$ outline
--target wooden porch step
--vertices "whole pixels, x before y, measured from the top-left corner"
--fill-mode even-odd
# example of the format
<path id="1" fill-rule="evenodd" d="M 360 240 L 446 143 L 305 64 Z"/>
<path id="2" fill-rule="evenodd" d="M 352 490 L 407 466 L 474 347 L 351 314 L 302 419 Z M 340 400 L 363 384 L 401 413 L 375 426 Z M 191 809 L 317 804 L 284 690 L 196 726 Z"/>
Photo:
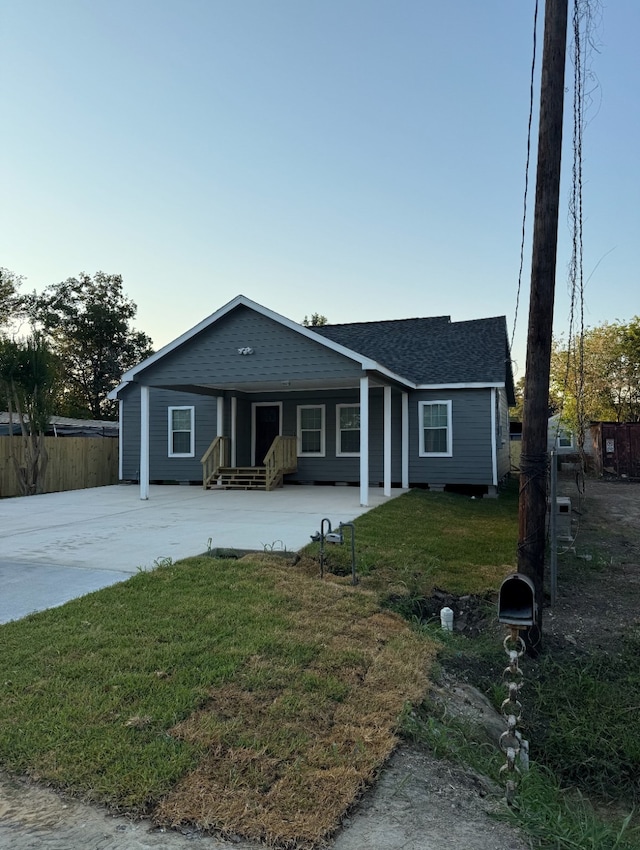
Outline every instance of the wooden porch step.
<path id="1" fill-rule="evenodd" d="M 224 489 L 266 489 L 266 471 L 265 467 L 235 467 L 233 468 L 221 468 L 219 471 L 219 482 L 218 486 Z"/>

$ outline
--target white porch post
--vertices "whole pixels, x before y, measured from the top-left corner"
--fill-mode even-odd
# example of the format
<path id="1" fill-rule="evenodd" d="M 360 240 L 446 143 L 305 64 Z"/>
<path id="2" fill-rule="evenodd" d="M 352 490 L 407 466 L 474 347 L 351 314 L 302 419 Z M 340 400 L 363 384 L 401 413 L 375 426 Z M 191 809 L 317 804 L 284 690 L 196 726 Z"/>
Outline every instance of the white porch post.
<path id="1" fill-rule="evenodd" d="M 496 488 L 498 483 L 497 466 L 497 434 L 496 409 L 496 388 L 492 386 L 490 397 L 491 410 L 490 414 L 491 418 L 491 450 L 492 472 L 492 483 Z"/>
<path id="2" fill-rule="evenodd" d="M 119 399 L 118 403 L 119 413 L 118 417 L 119 427 L 119 449 L 118 472 L 119 480 L 123 481 L 123 471 L 124 467 L 123 456 L 123 419 L 124 407 L 122 399 Z"/>
<path id="3" fill-rule="evenodd" d="M 402 474 L 402 489 L 408 489 L 409 485 L 409 420 L 408 397 L 408 393 L 404 392 L 402 394 L 401 422 L 402 440 L 401 452 Z"/>
<path id="4" fill-rule="evenodd" d="M 369 378 L 366 376 L 360 379 L 360 502 L 361 506 L 368 506 L 369 474 Z"/>
<path id="5" fill-rule="evenodd" d="M 220 437 L 224 435 L 223 431 L 224 421 L 224 398 L 221 396 L 217 396 L 217 411 L 216 436 Z"/>
<path id="6" fill-rule="evenodd" d="M 392 428 L 391 399 L 391 386 L 385 386 L 384 391 L 384 464 L 383 491 L 385 496 L 391 496 L 391 479 L 392 465 L 391 461 L 392 445 Z"/>
<path id="7" fill-rule="evenodd" d="M 231 433 L 230 435 L 231 439 L 231 459 L 230 461 L 231 467 L 237 467 L 237 444 L 236 435 L 237 413 L 237 399 L 234 395 L 231 399 L 231 421 L 230 425 Z"/>
<path id="8" fill-rule="evenodd" d="M 141 384 L 140 391 L 140 453 L 139 474 L 140 496 L 140 500 L 148 500 L 149 496 L 149 387 Z"/>

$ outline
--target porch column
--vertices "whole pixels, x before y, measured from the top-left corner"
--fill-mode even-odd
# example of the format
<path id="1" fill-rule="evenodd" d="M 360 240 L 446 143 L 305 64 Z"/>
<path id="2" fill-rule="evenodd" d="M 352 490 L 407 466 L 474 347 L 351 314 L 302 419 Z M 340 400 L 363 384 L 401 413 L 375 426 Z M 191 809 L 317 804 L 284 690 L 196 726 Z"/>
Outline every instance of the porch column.
<path id="1" fill-rule="evenodd" d="M 402 440 L 401 452 L 402 474 L 402 489 L 408 489 L 409 485 L 409 418 L 408 393 L 404 392 L 402 394 L 401 422 Z"/>
<path id="2" fill-rule="evenodd" d="M 237 467 L 237 441 L 236 437 L 237 415 L 237 397 L 233 396 L 231 399 L 231 421 L 230 426 L 231 434 L 230 432 L 231 444 L 231 458 L 230 463 L 231 467 Z"/>
<path id="3" fill-rule="evenodd" d="M 369 378 L 366 376 L 360 379 L 360 502 L 361 506 L 368 506 L 369 474 Z"/>
<path id="4" fill-rule="evenodd" d="M 149 496 L 149 386 L 140 385 L 140 453 L 139 474 L 140 500 L 148 500 Z"/>
<path id="5" fill-rule="evenodd" d="M 392 449 L 392 428 L 391 399 L 391 386 L 385 386 L 383 398 L 384 402 L 384 464 L 383 491 L 385 496 L 391 496 Z"/>
<path id="6" fill-rule="evenodd" d="M 220 437 L 224 436 L 224 398 L 221 396 L 217 396 L 217 411 L 216 436 Z"/>
<path id="7" fill-rule="evenodd" d="M 492 482 L 495 487 L 498 483 L 497 466 L 497 434 L 496 407 L 497 403 L 496 398 L 496 387 L 491 387 L 490 399 L 491 409 L 490 413 L 491 421 L 491 451 L 492 473 Z"/>
<path id="8" fill-rule="evenodd" d="M 119 427 L 119 451 L 118 472 L 119 480 L 122 481 L 124 476 L 123 475 L 124 464 L 123 459 L 123 431 L 124 433 L 123 424 L 124 405 L 122 399 L 119 399 L 118 403 L 119 413 L 118 417 Z"/>

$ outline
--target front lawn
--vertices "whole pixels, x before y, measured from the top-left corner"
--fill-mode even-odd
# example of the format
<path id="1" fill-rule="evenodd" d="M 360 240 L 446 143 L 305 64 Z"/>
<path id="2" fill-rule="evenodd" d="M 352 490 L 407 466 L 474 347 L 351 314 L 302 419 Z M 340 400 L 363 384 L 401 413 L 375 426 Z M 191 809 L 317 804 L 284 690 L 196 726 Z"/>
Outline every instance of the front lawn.
<path id="1" fill-rule="evenodd" d="M 434 587 L 456 594 L 483 594 L 497 589 L 506 575 L 516 569 L 518 496 L 517 482 L 511 482 L 501 493 L 499 499 L 473 498 L 453 493 L 437 493 L 424 490 L 415 490 L 361 516 L 356 523 L 356 555 L 358 572 L 365 586 L 381 590 L 401 583 L 413 594 L 429 596 Z M 346 545 L 341 547 L 327 545 L 328 568 L 347 573 L 350 562 L 349 530 L 345 530 Z M 317 553 L 319 544 L 309 548 Z"/>
<path id="2" fill-rule="evenodd" d="M 356 524 L 356 553 L 362 582 L 354 589 L 346 578 L 319 578 L 312 545 L 299 564 L 260 554 L 233 561 L 204 556 L 170 564 L 56 608 L 0 627 L 0 768 L 40 780 L 119 810 L 147 814 L 163 825 L 194 824 L 218 833 L 305 847 L 319 843 L 336 829 L 349 806 L 375 777 L 397 743 L 397 723 L 407 705 L 422 702 L 437 644 L 379 605 L 389 586 L 406 586 L 410 575 L 424 593 L 436 585 L 456 593 L 494 590 L 513 567 L 517 521 L 514 495 L 488 500 L 413 491 L 360 518 Z M 331 559 L 348 558 L 347 546 L 332 551 Z"/>

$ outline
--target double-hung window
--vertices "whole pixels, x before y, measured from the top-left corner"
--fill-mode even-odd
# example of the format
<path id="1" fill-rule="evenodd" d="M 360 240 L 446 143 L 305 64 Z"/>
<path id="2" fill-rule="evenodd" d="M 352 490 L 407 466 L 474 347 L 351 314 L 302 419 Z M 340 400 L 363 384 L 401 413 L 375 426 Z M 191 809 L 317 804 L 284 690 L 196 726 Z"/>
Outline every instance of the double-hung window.
<path id="1" fill-rule="evenodd" d="M 440 400 L 436 401 L 419 401 L 419 438 L 420 442 L 419 451 L 421 457 L 446 457 L 452 455 L 452 408 L 450 400 Z"/>
<path id="2" fill-rule="evenodd" d="M 297 454 L 301 457 L 325 457 L 325 405 L 302 405 L 297 407 Z"/>
<path id="3" fill-rule="evenodd" d="M 336 408 L 336 456 L 359 456 L 360 452 L 360 404 L 353 405 L 339 404 Z"/>
<path id="4" fill-rule="evenodd" d="M 193 457 L 195 453 L 194 416 L 194 407 L 182 406 L 168 407 L 168 436 L 169 440 L 168 449 L 169 457 Z"/>

